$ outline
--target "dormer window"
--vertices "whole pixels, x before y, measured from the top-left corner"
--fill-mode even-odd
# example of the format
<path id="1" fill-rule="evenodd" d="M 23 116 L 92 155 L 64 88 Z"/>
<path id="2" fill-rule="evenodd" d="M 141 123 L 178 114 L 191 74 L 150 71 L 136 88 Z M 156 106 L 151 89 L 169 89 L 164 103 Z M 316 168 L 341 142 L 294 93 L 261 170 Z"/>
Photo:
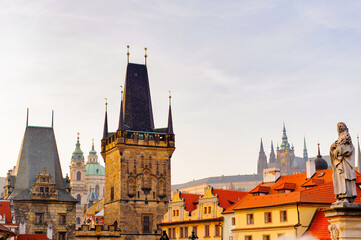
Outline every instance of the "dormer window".
<path id="1" fill-rule="evenodd" d="M 296 184 L 294 183 L 288 183 L 286 182 L 281 184 L 275 188 L 273 189 L 275 190 L 279 193 L 289 193 L 295 190 L 296 188 Z"/>

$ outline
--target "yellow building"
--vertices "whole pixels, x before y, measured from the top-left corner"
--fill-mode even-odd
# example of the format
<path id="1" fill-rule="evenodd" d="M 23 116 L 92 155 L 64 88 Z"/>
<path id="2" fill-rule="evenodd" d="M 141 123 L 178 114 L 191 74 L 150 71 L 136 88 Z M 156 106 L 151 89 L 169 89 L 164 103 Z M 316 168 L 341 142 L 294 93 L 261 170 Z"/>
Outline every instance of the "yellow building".
<path id="1" fill-rule="evenodd" d="M 90 206 L 86 205 L 83 215 L 83 219 L 84 223 L 91 226 L 91 228 L 93 228 L 97 225 L 103 225 L 104 219 L 104 204 L 103 199 L 101 199 Z"/>
<path id="2" fill-rule="evenodd" d="M 323 170 L 285 176 L 280 176 L 280 171 L 277 169 L 268 169 L 264 171 L 264 182 L 259 185 L 246 196 L 232 207 L 235 214 L 235 228 L 232 230 L 233 240 L 273 240 L 285 234 L 295 237 L 300 237 L 307 231 L 318 209 L 323 207 L 327 207 L 332 203 L 336 201 L 333 191 L 332 169 Z M 230 209 L 225 211 L 225 215 L 233 210 Z"/>
<path id="3" fill-rule="evenodd" d="M 205 239 L 222 239 L 223 218 L 222 215 L 223 211 L 246 195 L 246 192 L 231 191 L 229 190 L 213 189 L 211 186 L 206 187 L 204 195 L 190 194 L 185 194 L 178 191 L 175 193 L 173 199 L 169 202 L 168 211 L 164 216 L 163 222 L 160 225 L 163 231 L 166 231 L 170 239 L 187 239 L 191 234 L 193 230 L 200 240 Z"/>

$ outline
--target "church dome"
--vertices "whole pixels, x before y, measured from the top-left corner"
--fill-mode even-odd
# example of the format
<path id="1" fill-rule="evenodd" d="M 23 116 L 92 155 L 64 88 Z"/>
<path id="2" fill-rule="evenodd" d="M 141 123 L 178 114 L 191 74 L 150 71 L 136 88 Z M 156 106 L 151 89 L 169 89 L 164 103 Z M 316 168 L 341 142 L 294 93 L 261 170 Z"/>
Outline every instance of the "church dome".
<path id="1" fill-rule="evenodd" d="M 98 200 L 98 195 L 95 193 L 94 188 L 91 188 L 91 191 L 87 197 L 87 201 L 90 202 L 97 202 Z"/>
<path id="2" fill-rule="evenodd" d="M 325 159 L 323 159 L 321 154 L 320 153 L 320 149 L 319 145 L 320 145 L 318 142 L 318 153 L 317 157 L 314 162 L 315 162 L 315 165 L 316 171 L 319 170 L 324 170 L 328 169 L 328 165 Z"/>
<path id="3" fill-rule="evenodd" d="M 85 174 L 88 175 L 105 175 L 105 168 L 101 165 L 97 163 L 87 163 L 85 169 Z"/>

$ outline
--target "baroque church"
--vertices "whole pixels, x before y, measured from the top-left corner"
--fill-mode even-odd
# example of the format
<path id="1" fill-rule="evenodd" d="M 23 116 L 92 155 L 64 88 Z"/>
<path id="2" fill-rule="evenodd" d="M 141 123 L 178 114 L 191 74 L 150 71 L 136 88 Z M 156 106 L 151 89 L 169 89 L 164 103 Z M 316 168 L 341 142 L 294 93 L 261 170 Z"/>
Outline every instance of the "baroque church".
<path id="1" fill-rule="evenodd" d="M 69 177 L 63 178 L 53 127 L 45 127 L 29 126 L 27 121 L 25 132 L 20 149 L 20 152 L 13 176 L 9 171 L 6 181 L 4 194 L 4 198 L 12 200 L 15 214 L 15 220 L 19 227 L 19 234 L 44 234 L 50 239 L 57 239 L 61 240 L 70 239 L 75 239 L 75 207 L 77 200 L 71 196 L 70 190 Z"/>
<path id="2" fill-rule="evenodd" d="M 272 140 L 271 143 L 271 150 L 268 163 L 267 161 L 267 157 L 264 150 L 262 139 L 261 140 L 260 150 L 259 155 L 257 169 L 257 174 L 262 175 L 264 169 L 271 168 L 279 168 L 282 175 L 288 175 L 306 172 L 306 163 L 308 159 L 308 154 L 306 144 L 306 140 L 304 139 L 303 157 L 299 157 L 295 156 L 293 143 L 291 147 L 288 141 L 285 124 L 283 124 L 283 129 L 282 142 L 280 146 L 277 145 L 276 154 L 275 153 Z M 320 153 L 320 148 L 318 143 L 318 154 L 316 158 L 312 159 L 315 163 L 316 170 L 321 170 L 328 168 L 327 160 L 323 159 Z"/>
<path id="3" fill-rule="evenodd" d="M 97 153 L 94 148 L 94 138 L 92 144 L 92 148 L 89 152 L 86 163 L 85 164 L 83 152 L 80 147 L 79 132 L 78 135 L 75 149 L 72 155 L 71 163 L 70 168 L 70 183 L 72 196 L 77 199 L 78 202 L 76 206 L 76 228 L 78 229 L 84 222 L 83 215 L 85 207 L 88 203 L 90 198 L 92 203 L 104 198 L 105 173 L 105 169 L 99 162 Z"/>

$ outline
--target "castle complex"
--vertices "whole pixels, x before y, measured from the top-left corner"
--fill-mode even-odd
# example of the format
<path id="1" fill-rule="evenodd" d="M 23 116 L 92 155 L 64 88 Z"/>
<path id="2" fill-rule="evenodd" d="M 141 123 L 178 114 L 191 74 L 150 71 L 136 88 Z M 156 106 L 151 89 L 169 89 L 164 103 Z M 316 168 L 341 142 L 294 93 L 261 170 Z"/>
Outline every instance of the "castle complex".
<path id="1" fill-rule="evenodd" d="M 167 210 L 171 194 L 171 158 L 175 148 L 175 136 L 173 132 L 171 105 L 169 104 L 168 126 L 164 128 L 155 128 L 154 125 L 148 74 L 146 65 L 128 63 L 125 84 L 125 89 L 120 106 L 120 114 L 118 128 L 115 132 L 108 132 L 108 119 L 106 110 L 105 117 L 103 138 L 101 144 L 101 153 L 105 162 L 105 185 L 104 208 L 104 225 L 112 225 L 121 230 L 121 234 L 125 235 L 125 239 L 152 239 L 159 238 L 160 230 L 157 226 L 162 220 Z"/>

